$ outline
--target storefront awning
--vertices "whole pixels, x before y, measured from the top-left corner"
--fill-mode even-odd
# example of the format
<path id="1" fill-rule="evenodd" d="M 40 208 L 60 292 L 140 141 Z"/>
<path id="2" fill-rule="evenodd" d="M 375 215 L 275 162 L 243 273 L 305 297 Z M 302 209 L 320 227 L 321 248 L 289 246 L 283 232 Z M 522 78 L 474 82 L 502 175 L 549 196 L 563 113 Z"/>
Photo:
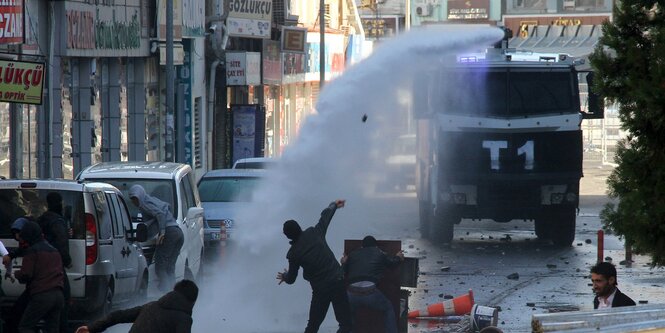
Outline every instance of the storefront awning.
<path id="1" fill-rule="evenodd" d="M 597 42 L 602 33 L 601 25 L 581 25 L 571 26 L 549 25 L 534 25 L 524 27 L 521 36 L 515 36 L 509 42 L 509 47 L 521 50 L 527 50 L 542 53 L 563 53 L 568 54 L 574 57 L 585 57 L 592 53 Z"/>

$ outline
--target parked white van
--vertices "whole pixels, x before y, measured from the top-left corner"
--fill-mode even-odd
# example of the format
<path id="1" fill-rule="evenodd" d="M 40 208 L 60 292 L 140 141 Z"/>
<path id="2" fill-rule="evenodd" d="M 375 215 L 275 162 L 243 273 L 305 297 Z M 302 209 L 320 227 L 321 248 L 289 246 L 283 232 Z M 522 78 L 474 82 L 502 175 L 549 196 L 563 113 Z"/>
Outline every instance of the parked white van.
<path id="1" fill-rule="evenodd" d="M 203 271 L 202 261 L 204 248 L 204 210 L 201 205 L 193 171 L 189 165 L 177 163 L 163 162 L 104 162 L 89 167 L 83 170 L 76 178 L 87 183 L 91 181 L 109 183 L 119 189 L 127 202 L 131 202 L 128 196 L 129 189 L 136 184 L 141 185 L 149 196 L 153 196 L 169 204 L 173 215 L 184 234 L 184 243 L 176 263 L 175 275 L 177 280 L 185 279 L 197 280 Z M 142 244 L 144 253 L 148 261 L 151 281 L 156 278 L 153 261 L 157 232 L 157 228 L 150 227 L 148 235 L 148 240 Z M 139 209 L 132 204 L 128 204 L 133 223 L 141 222 Z"/>
<path id="2" fill-rule="evenodd" d="M 80 183 L 70 180 L 0 180 L 0 239 L 8 249 L 12 250 L 18 247 L 18 242 L 14 239 L 10 227 L 17 218 L 26 216 L 37 220 L 47 209 L 47 195 L 57 192 L 62 200 L 62 209 L 60 213 L 70 232 L 69 242 L 69 253 L 72 259 L 70 267 L 66 269 L 71 291 L 70 318 L 85 319 L 110 312 L 112 305 L 128 301 L 143 302 L 147 296 L 148 280 L 148 267 L 139 241 L 146 241 L 146 231 L 144 226 L 140 236 L 130 221 L 127 205 L 120 192 L 111 185 L 103 183 Z M 25 285 L 8 279 L 2 279 L 2 307 L 11 306 L 16 298 L 23 292 Z M 14 269 L 19 270 L 23 258 L 19 257 L 13 260 Z"/>

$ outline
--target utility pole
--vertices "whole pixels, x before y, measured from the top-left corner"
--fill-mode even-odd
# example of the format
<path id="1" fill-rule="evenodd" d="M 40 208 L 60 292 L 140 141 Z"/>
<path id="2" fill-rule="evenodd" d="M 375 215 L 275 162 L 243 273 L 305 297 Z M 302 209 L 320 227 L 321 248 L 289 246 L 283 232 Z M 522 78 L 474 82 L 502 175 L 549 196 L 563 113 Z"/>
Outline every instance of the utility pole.
<path id="1" fill-rule="evenodd" d="M 320 75 L 319 94 L 324 86 L 325 78 L 325 0 L 320 0 L 319 16 L 320 32 Z"/>
<path id="2" fill-rule="evenodd" d="M 174 112 L 174 88 L 175 84 L 174 61 L 174 53 L 173 55 L 174 41 L 173 35 L 174 29 L 173 21 L 174 11 L 173 0 L 166 0 L 166 133 L 165 156 L 165 161 L 170 162 L 175 162 L 174 146 L 175 131 Z"/>

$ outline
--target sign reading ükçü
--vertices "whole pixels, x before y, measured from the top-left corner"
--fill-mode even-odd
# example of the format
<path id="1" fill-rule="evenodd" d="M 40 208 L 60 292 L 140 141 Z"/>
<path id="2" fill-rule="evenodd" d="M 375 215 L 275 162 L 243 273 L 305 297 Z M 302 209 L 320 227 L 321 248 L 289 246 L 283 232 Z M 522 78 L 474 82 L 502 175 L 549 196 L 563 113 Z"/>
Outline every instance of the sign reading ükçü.
<path id="1" fill-rule="evenodd" d="M 43 84 L 45 75 L 44 70 L 45 66 L 44 63 L 38 62 L 12 61 L 0 60 L 0 101 L 7 102 L 42 105 Z"/>
<path id="2" fill-rule="evenodd" d="M 0 2 L 0 44 L 19 44 L 24 42 L 24 31 L 23 0 L 5 0 Z"/>

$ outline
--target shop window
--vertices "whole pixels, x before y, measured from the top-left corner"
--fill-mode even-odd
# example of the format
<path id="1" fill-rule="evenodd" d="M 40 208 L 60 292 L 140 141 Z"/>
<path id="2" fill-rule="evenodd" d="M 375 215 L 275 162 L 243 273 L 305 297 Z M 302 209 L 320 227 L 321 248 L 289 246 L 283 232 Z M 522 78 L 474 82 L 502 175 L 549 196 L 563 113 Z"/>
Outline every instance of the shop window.
<path id="1" fill-rule="evenodd" d="M 548 1 L 544 0 L 513 0 L 513 8 L 518 10 L 522 9 L 527 10 L 542 10 L 547 9 L 546 2 Z"/>
<path id="2" fill-rule="evenodd" d="M 120 126 L 120 161 L 128 161 L 128 123 L 127 121 L 128 117 L 127 94 L 127 87 L 126 62 L 120 57 L 119 62 L 120 73 L 119 80 L 120 95 L 119 98 Z"/>
<path id="3" fill-rule="evenodd" d="M 93 59 L 91 63 L 91 76 L 90 80 L 91 90 L 91 101 L 90 110 L 93 123 L 92 142 L 91 152 L 92 154 L 91 159 L 92 165 L 103 161 L 102 154 L 102 134 L 103 136 L 102 127 L 102 106 L 100 89 L 102 89 L 102 68 L 107 60 Z"/>
<path id="4" fill-rule="evenodd" d="M 0 176 L 9 177 L 10 171 L 10 126 L 6 125 L 10 123 L 9 110 L 9 103 L 2 102 L 0 105 L 0 124 L 4 124 L 0 128 Z"/>
<path id="5" fill-rule="evenodd" d="M 146 119 L 145 124 L 146 128 L 145 132 L 147 141 L 146 157 L 146 161 L 160 161 L 161 133 L 163 126 L 160 116 L 159 109 L 159 101 L 160 103 L 158 76 L 159 71 L 156 58 L 148 58 L 145 63 L 145 82 L 146 86 L 145 91 L 145 115 Z"/>
<path id="6" fill-rule="evenodd" d="M 72 85 L 71 63 L 69 58 L 62 58 L 62 77 L 63 81 L 61 93 L 62 129 L 63 150 L 62 153 L 62 166 L 63 178 L 68 179 L 73 179 L 73 167 L 72 144 L 72 105 L 70 88 Z"/>
<path id="7" fill-rule="evenodd" d="M 33 178 L 37 177 L 37 118 L 37 107 L 34 105 L 25 104 L 18 107 L 17 110 L 23 114 L 22 125 L 23 167 L 23 171 L 22 176 L 28 178 Z"/>
<path id="8" fill-rule="evenodd" d="M 564 4 L 563 9 L 566 11 L 581 11 L 588 12 L 611 11 L 611 1 L 601 0 L 563 0 Z"/>

